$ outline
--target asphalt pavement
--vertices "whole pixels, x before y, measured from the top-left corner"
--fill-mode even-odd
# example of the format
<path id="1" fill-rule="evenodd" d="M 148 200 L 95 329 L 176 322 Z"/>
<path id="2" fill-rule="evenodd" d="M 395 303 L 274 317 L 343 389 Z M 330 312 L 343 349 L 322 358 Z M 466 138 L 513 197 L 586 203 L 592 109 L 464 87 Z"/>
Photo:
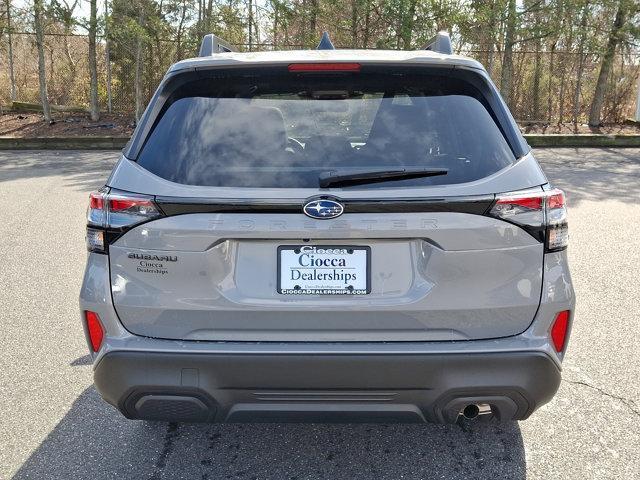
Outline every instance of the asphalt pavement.
<path id="1" fill-rule="evenodd" d="M 640 479 L 640 328 L 640 149 L 552 149 L 535 151 L 552 182 L 568 192 L 570 215 L 570 257 L 577 300 L 576 321 L 564 368 L 562 385 L 555 399 L 524 422 L 454 425 L 354 425 L 284 424 L 184 425 L 129 421 L 100 399 L 92 385 L 91 366 L 81 328 L 77 301 L 85 260 L 84 233 L 87 193 L 104 182 L 118 154 L 114 152 L 51 152 L 0 151 L 0 479 L 271 479 L 275 480 L 410 479 Z"/>

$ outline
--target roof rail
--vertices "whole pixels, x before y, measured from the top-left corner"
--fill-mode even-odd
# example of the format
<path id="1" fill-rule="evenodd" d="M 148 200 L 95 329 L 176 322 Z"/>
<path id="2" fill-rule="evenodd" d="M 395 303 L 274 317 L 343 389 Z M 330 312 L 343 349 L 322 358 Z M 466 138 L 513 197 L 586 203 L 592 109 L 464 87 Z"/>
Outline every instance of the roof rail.
<path id="1" fill-rule="evenodd" d="M 329 37 L 329 35 L 327 31 L 323 32 L 323 33 L 320 41 L 316 48 L 318 50 L 335 50 L 335 48 Z"/>
<path id="2" fill-rule="evenodd" d="M 452 47 L 450 37 L 448 33 L 444 31 L 440 31 L 430 40 L 424 48 L 426 50 L 430 50 L 438 53 L 450 55 L 452 54 Z"/>
<path id="3" fill-rule="evenodd" d="M 232 52 L 236 51 L 228 42 L 217 36 L 213 34 L 206 34 L 203 38 L 200 48 L 199 57 L 205 57 L 210 56 L 217 53 Z"/>

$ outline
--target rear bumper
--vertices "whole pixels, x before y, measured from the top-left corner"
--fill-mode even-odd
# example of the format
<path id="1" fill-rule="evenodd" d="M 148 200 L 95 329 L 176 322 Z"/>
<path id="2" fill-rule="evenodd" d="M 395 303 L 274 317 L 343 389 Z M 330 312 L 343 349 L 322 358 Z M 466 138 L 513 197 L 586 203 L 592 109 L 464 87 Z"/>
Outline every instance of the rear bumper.
<path id="1" fill-rule="evenodd" d="M 361 354 L 293 353 L 176 353 L 143 351 L 109 351 L 99 359 L 94 374 L 96 387 L 106 401 L 115 406 L 128 418 L 188 422 L 289 421 L 454 422 L 464 406 L 473 403 L 488 403 L 501 420 L 524 419 L 554 396 L 560 382 L 560 372 L 556 363 L 544 352 L 456 353 Z"/>

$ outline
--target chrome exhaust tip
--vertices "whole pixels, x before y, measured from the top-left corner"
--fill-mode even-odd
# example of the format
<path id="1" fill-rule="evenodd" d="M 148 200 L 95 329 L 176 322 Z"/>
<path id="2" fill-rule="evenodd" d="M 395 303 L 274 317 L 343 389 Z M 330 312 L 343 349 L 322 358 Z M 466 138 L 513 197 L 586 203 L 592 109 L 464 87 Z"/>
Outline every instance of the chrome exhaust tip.
<path id="1" fill-rule="evenodd" d="M 482 415 L 490 415 L 492 412 L 491 405 L 484 403 L 480 403 L 478 404 L 469 404 L 463 408 L 459 415 L 460 415 L 467 419 L 471 420 L 476 418 Z"/>

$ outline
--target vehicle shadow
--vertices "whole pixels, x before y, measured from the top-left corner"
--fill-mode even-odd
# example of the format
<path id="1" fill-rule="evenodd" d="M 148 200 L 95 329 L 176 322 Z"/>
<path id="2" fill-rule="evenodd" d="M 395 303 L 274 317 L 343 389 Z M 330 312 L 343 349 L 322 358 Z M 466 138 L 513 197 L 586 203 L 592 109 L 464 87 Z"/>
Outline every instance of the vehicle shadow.
<path id="1" fill-rule="evenodd" d="M 77 478 L 109 479 L 113 478 L 160 479 L 180 478 L 215 479 L 365 479 L 369 480 L 398 479 L 458 478 L 462 479 L 527 478 L 523 440 L 517 423 L 474 423 L 462 427 L 457 425 L 297 424 L 239 424 L 217 425 L 156 423 L 124 420 L 116 411 L 101 400 L 92 386 L 80 395 L 65 416 L 19 469 L 14 479 Z"/>
<path id="2" fill-rule="evenodd" d="M 55 176 L 64 176 L 64 185 L 81 190 L 90 190 L 104 184 L 110 172 L 120 155 L 119 151 L 68 151 L 64 150 L 38 151 L 10 151 L 0 151 L 0 182 L 25 179 Z"/>

